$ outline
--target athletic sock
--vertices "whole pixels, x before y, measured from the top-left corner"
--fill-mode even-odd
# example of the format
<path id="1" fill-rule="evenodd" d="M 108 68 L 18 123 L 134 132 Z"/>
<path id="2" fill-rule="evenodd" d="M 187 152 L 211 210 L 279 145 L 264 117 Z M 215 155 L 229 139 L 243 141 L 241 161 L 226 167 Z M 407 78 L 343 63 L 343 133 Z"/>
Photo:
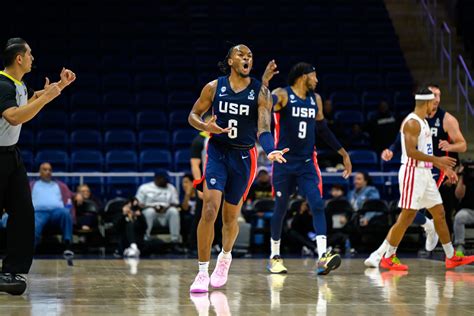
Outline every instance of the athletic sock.
<path id="1" fill-rule="evenodd" d="M 198 262 L 199 267 L 199 271 L 200 273 L 203 272 L 208 274 L 209 268 L 209 262 Z"/>
<path id="2" fill-rule="evenodd" d="M 280 246 L 281 240 L 275 240 L 271 239 L 271 252 L 270 259 L 271 259 L 275 256 L 280 256 Z"/>
<path id="3" fill-rule="evenodd" d="M 327 240 L 326 236 L 322 235 L 318 235 L 317 237 L 316 235 L 316 242 L 317 246 L 318 258 L 321 259 L 323 255 L 327 252 Z"/>
<path id="4" fill-rule="evenodd" d="M 227 252 L 222 249 L 222 250 L 218 256 L 218 260 L 223 259 L 232 259 L 231 251 Z"/>
<path id="5" fill-rule="evenodd" d="M 397 247 L 392 246 L 389 244 L 384 256 L 385 258 L 389 258 L 393 255 L 396 254 L 397 248 Z"/>
<path id="6" fill-rule="evenodd" d="M 454 246 L 453 248 L 452 242 L 448 242 L 450 243 L 443 244 L 442 246 L 447 258 L 450 259 L 454 256 Z"/>
<path id="7" fill-rule="evenodd" d="M 381 257 L 384 255 L 390 246 L 390 245 L 387 240 L 383 240 L 385 241 L 381 244 L 381 246 L 374 252 Z"/>

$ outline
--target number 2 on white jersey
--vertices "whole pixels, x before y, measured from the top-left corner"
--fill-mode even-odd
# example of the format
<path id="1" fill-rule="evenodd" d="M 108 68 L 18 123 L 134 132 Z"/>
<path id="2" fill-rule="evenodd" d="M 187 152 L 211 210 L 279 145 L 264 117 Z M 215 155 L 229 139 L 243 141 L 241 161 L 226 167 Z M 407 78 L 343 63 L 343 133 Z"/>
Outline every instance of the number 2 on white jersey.
<path id="1" fill-rule="evenodd" d="M 300 139 L 304 139 L 306 138 L 307 128 L 307 123 L 305 121 L 301 121 L 299 124 L 299 131 L 298 136 Z"/>

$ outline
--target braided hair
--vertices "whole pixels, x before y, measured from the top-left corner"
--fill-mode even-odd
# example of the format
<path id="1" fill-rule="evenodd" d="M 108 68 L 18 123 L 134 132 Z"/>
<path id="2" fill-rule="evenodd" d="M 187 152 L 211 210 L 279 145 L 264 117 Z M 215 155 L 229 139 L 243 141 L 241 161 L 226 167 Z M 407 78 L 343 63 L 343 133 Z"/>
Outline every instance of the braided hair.
<path id="1" fill-rule="evenodd" d="M 229 49 L 226 56 L 225 56 L 224 60 L 218 62 L 217 66 L 219 67 L 220 71 L 224 73 L 224 74 L 228 74 L 230 70 L 230 66 L 228 65 L 228 61 L 231 57 L 233 51 L 236 46 L 234 43 L 228 42 L 228 43 L 232 45 Z"/>

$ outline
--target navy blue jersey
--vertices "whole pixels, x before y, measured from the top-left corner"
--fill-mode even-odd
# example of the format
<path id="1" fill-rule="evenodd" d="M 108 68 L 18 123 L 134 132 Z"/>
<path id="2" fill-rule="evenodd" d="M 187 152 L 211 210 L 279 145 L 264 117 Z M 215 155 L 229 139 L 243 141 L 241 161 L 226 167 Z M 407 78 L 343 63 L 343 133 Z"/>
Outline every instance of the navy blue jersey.
<path id="1" fill-rule="evenodd" d="M 290 150 L 286 156 L 298 159 L 307 159 L 312 158 L 315 148 L 315 131 L 316 117 L 318 112 L 318 108 L 316 100 L 316 95 L 312 92 L 308 93 L 305 100 L 299 98 L 289 86 L 285 88 L 288 95 L 288 103 L 279 111 L 274 113 L 275 127 L 275 145 L 278 150 L 289 148 Z"/>
<path id="2" fill-rule="evenodd" d="M 444 129 L 443 125 L 443 121 L 446 113 L 446 111 L 438 107 L 438 108 L 435 114 L 432 118 L 427 118 L 427 121 L 430 127 L 431 132 L 432 136 L 433 146 L 433 156 L 446 156 L 448 155 L 457 159 L 458 159 L 458 154 L 453 152 L 447 152 L 440 149 L 438 145 L 441 140 L 445 140 L 449 142 L 451 141 L 448 134 Z M 432 172 L 438 182 L 439 171 L 435 166 Z"/>
<path id="3" fill-rule="evenodd" d="M 213 114 L 217 115 L 217 125 L 223 128 L 229 127 L 232 130 L 226 134 L 221 134 L 213 135 L 212 137 L 233 147 L 238 148 L 250 148 L 254 146 L 257 138 L 258 124 L 258 97 L 261 87 L 261 83 L 253 78 L 247 88 L 237 93 L 233 91 L 230 85 L 228 76 L 224 76 L 218 78 L 216 91 L 212 105 Z"/>

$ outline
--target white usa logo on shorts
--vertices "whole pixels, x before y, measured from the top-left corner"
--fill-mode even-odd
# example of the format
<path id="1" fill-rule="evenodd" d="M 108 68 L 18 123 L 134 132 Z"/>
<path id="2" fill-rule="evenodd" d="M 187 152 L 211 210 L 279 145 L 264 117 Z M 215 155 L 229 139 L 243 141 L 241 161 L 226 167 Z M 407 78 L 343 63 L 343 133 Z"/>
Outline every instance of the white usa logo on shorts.
<path id="1" fill-rule="evenodd" d="M 217 181 L 216 180 L 215 178 L 211 178 L 210 181 L 210 183 L 211 185 L 215 185 Z"/>

